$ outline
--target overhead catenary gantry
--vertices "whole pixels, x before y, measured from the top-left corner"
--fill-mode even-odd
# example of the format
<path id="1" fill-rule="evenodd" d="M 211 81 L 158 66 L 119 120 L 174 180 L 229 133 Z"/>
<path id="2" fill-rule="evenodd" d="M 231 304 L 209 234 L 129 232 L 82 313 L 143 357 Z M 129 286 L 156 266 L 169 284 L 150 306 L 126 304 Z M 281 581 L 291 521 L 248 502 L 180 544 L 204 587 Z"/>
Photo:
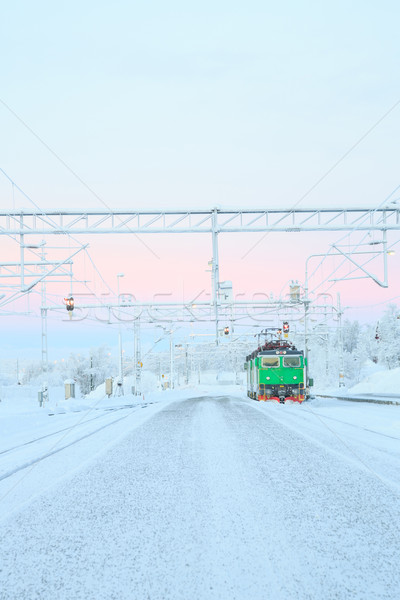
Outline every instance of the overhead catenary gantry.
<path id="1" fill-rule="evenodd" d="M 25 236 L 75 236 L 93 234 L 184 234 L 203 233 L 212 235 L 212 300 L 203 307 L 207 312 L 207 305 L 212 310 L 215 323 L 215 340 L 218 345 L 219 319 L 224 313 L 222 299 L 223 289 L 219 279 L 218 236 L 222 233 L 254 233 L 335 232 L 380 232 L 382 236 L 382 250 L 385 259 L 384 266 L 385 272 L 383 282 L 373 277 L 378 284 L 387 287 L 386 252 L 387 248 L 386 233 L 390 230 L 400 230 L 400 206 L 393 202 L 377 208 L 306 208 L 236 209 L 204 209 L 159 211 L 155 210 L 45 210 L 0 210 L 0 234 L 19 237 L 21 262 L 7 265 L 9 270 L 5 275 L 20 278 L 19 293 L 26 293 L 66 264 L 70 264 L 72 256 L 85 247 L 81 245 L 74 254 L 58 262 L 46 262 L 43 255 L 37 264 L 25 262 L 24 249 L 34 247 L 26 244 Z M 40 266 L 43 272 L 34 282 L 26 283 L 24 278 L 33 276 L 25 267 Z M 45 292 L 42 288 L 42 321 L 48 309 L 45 304 Z M 335 251 L 347 258 L 356 252 L 345 252 L 335 245 Z M 309 300 L 307 293 L 303 302 L 307 316 Z M 232 316 L 235 302 L 228 302 Z M 42 334 L 42 348 L 46 346 L 43 341 L 46 336 Z M 296 301 L 290 308 L 298 308 Z M 193 315 L 193 305 L 188 309 Z M 6 304 L 10 299 L 6 299 L 1 303 Z M 41 356 L 47 358 L 47 351 Z M 367 275 L 372 275 L 362 268 Z M 350 258 L 354 265 L 359 266 Z M 244 305 L 242 309 L 249 310 Z"/>
<path id="2" fill-rule="evenodd" d="M 324 231 L 369 231 L 400 230 L 400 207 L 394 204 L 377 208 L 323 208 L 237 209 L 206 209 L 156 211 L 146 210 L 47 210 L 42 212 L 38 210 L 0 211 L 0 233 L 11 235 L 87 234 L 134 233 L 138 234 L 175 233 L 231 233 L 235 232 L 250 233 Z"/>
<path id="3" fill-rule="evenodd" d="M 251 233 L 334 232 L 354 232 L 377 231 L 382 233 L 382 253 L 386 261 L 386 234 L 388 230 L 400 230 L 400 207 L 394 202 L 375 208 L 348 207 L 316 208 L 226 209 L 221 208 L 182 210 L 87 210 L 0 210 L 0 235 L 19 236 L 21 249 L 21 261 L 23 265 L 24 256 L 23 252 L 25 236 L 40 235 L 72 236 L 94 234 L 156 234 L 203 233 L 212 235 L 212 297 L 210 305 L 214 314 L 216 339 L 218 344 L 219 316 L 219 305 L 222 289 L 219 278 L 218 237 L 220 233 Z M 365 274 L 372 277 L 380 285 L 387 288 L 387 267 L 384 261 L 385 273 L 383 283 L 360 266 Z M 335 247 L 337 251 L 358 266 L 350 256 L 353 252 L 345 252 Z M 23 281 L 24 269 L 20 268 L 22 294 L 28 289 Z"/>
<path id="4" fill-rule="evenodd" d="M 25 235 L 52 235 L 125 234 L 207 233 L 212 235 L 212 247 L 213 257 L 212 266 L 214 303 L 218 294 L 219 276 L 218 245 L 218 235 L 222 233 L 255 233 L 332 232 L 350 232 L 377 231 L 382 233 L 385 242 L 386 232 L 390 230 L 400 230 L 400 206 L 394 202 L 376 208 L 342 207 L 321 208 L 223 209 L 219 208 L 184 210 L 99 210 L 0 210 L 0 234 L 19 236 L 22 249 Z"/>

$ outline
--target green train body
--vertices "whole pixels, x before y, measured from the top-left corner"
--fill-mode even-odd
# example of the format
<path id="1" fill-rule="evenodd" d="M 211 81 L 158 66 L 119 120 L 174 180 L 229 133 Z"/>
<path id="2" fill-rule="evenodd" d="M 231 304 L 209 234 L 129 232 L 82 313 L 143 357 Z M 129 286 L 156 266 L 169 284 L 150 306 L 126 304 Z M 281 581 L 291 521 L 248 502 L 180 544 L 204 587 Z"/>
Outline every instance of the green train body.
<path id="1" fill-rule="evenodd" d="M 249 397 L 259 401 L 277 401 L 281 403 L 290 401 L 302 403 L 306 396 L 307 377 L 306 372 L 307 367 L 303 351 L 298 350 L 286 340 L 281 339 L 268 342 L 246 357 L 245 368 L 247 372 L 247 393 Z"/>

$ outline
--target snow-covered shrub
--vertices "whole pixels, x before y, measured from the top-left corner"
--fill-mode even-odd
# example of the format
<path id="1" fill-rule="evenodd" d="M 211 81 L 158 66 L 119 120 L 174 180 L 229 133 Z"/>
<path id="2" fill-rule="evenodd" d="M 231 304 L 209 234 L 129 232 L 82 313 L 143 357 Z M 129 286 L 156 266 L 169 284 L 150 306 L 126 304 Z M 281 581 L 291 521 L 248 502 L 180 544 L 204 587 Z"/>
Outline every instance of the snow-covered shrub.
<path id="1" fill-rule="evenodd" d="M 64 378 L 71 378 L 77 382 L 83 395 L 87 394 L 92 390 L 105 381 L 106 377 L 115 372 L 115 366 L 111 359 L 111 355 L 107 347 L 103 346 L 98 348 L 92 348 L 88 355 L 76 354 L 71 354 L 64 367 Z"/>

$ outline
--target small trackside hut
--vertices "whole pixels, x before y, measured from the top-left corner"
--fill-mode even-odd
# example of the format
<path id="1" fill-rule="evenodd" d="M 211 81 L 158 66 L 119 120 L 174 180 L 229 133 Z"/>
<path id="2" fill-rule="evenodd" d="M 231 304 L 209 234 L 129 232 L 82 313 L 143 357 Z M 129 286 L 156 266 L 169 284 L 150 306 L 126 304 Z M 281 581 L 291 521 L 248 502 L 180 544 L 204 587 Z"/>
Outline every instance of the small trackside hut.
<path id="1" fill-rule="evenodd" d="M 275 401 L 282 403 L 289 401 L 302 403 L 308 395 L 307 386 L 307 366 L 303 351 L 297 350 L 293 344 L 286 339 L 281 339 L 282 331 L 274 329 L 277 339 L 270 339 L 263 344 L 258 346 L 256 350 L 246 357 L 245 369 L 247 373 L 247 394 L 250 398 L 260 401 Z M 286 338 L 288 331 L 288 325 L 285 321 L 284 328 Z M 274 335 L 263 330 L 264 335 L 272 337 Z"/>

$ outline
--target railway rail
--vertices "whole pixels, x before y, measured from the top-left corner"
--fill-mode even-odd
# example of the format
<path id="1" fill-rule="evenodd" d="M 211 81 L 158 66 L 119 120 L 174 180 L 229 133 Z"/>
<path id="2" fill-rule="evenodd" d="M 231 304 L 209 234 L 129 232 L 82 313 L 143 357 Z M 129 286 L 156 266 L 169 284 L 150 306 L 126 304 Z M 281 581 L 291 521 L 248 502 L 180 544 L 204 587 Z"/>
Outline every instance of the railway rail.
<path id="1" fill-rule="evenodd" d="M 128 409 L 128 413 L 101 426 L 63 445 L 58 447 L 58 440 L 51 450 L 33 458 L 7 471 L 0 475 L 0 482 L 40 462 L 45 459 L 50 457 L 70 447 L 110 426 L 115 424 L 128 417 L 137 409 L 147 407 L 150 403 L 143 405 L 125 405 L 118 407 L 112 407 L 108 409 L 106 414 L 100 415 L 76 424 L 70 427 L 67 427 L 12 447 L 0 452 L 0 455 L 4 455 L 9 454 L 31 444 L 56 435 L 64 433 L 64 438 L 68 432 L 76 429 L 76 427 L 86 425 L 91 422 L 103 417 L 110 412 Z"/>
<path id="2" fill-rule="evenodd" d="M 107 409 L 103 409 L 104 413 L 91 418 L 84 421 L 79 422 L 72 426 L 66 427 L 33 439 L 23 443 L 11 447 L 0 451 L 0 456 L 7 454 L 34 443 L 56 435 L 62 433 L 66 432 L 86 424 L 92 421 L 103 418 L 108 415 L 108 412 L 119 410 L 126 408 L 133 408 L 135 405 L 126 405 L 119 407 L 112 407 Z M 55 413 L 49 413 L 49 416 L 53 416 Z M 94 410 L 100 410 L 99 408 Z M 77 412 L 82 412 L 80 411 L 74 411 Z"/>
<path id="3" fill-rule="evenodd" d="M 356 429 L 361 429 L 370 433 L 383 437 L 391 439 L 400 441 L 400 437 L 391 435 L 377 431 L 373 429 L 361 426 L 342 419 L 340 419 L 324 414 L 323 416 L 323 420 L 328 420 L 340 423 L 345 425 L 349 427 L 352 427 Z"/>
<path id="4" fill-rule="evenodd" d="M 382 394 L 379 396 L 375 396 L 371 394 L 362 395 L 358 396 L 357 395 L 351 396 L 343 396 L 323 394 L 318 394 L 314 397 L 319 398 L 328 398 L 337 399 L 343 401 L 358 402 L 362 402 L 378 404 L 393 405 L 400 406 L 400 396 Z"/>

